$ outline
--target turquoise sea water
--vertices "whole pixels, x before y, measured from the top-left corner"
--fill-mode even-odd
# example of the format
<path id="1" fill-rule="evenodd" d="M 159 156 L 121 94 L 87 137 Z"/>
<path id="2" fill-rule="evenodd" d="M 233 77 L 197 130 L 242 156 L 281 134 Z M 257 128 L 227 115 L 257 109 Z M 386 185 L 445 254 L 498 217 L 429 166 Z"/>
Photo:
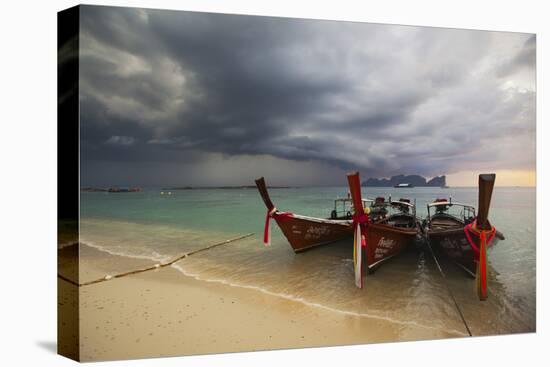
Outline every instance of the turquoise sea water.
<path id="1" fill-rule="evenodd" d="M 81 241 L 99 249 L 119 255 L 163 261 L 187 251 L 250 232 L 256 233 L 252 238 L 226 245 L 179 262 L 176 267 L 185 275 L 229 285 L 247 287 L 304 303 L 348 314 L 352 317 L 376 317 L 394 320 L 405 336 L 412 325 L 424 327 L 434 331 L 434 336 L 454 334 L 463 335 L 465 331 L 429 251 L 421 245 L 388 262 L 366 280 L 366 289 L 356 290 L 353 280 L 352 245 L 344 241 L 295 255 L 275 224 L 272 224 L 273 244 L 267 249 L 261 242 L 266 209 L 256 189 L 218 189 L 172 190 L 170 195 L 159 188 L 150 188 L 138 193 L 81 192 Z M 474 290 L 474 281 L 454 266 L 441 260 L 450 286 L 474 334 L 481 335 L 535 331 L 536 300 L 535 188 L 498 188 L 494 192 L 490 215 L 491 221 L 507 238 L 490 251 L 491 278 L 489 302 L 477 302 Z M 270 189 L 272 199 L 278 209 L 311 216 L 328 217 L 337 197 L 346 197 L 347 187 Z M 390 196 L 396 199 L 403 197 L 416 199 L 418 217 L 426 216 L 426 204 L 438 197 L 452 197 L 453 201 L 477 205 L 477 188 L 363 188 L 363 197 Z"/>

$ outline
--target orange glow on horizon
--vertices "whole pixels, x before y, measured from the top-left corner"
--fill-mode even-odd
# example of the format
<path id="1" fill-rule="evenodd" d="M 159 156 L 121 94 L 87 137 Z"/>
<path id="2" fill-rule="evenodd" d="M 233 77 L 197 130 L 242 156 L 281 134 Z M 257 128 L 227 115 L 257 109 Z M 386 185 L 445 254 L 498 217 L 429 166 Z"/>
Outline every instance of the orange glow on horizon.
<path id="1" fill-rule="evenodd" d="M 491 172 L 463 171 L 447 175 L 447 185 L 451 187 L 472 186 L 477 186 L 477 178 L 479 173 L 496 173 L 496 179 L 495 186 L 507 186 L 536 187 L 536 170 L 499 170 Z"/>

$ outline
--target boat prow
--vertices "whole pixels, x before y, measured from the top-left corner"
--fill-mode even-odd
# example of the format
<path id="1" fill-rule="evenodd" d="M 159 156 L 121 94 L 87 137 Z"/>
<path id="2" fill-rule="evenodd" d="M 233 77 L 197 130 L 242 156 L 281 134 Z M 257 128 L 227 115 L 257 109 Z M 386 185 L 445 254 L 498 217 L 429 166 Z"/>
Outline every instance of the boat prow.
<path id="1" fill-rule="evenodd" d="M 487 297 L 487 250 L 494 246 L 499 240 L 504 240 L 504 235 L 491 225 L 488 219 L 490 204 L 496 176 L 495 174 L 479 174 L 478 209 L 477 217 L 474 206 L 459 203 L 444 199 L 437 199 L 427 206 L 428 214 L 424 224 L 424 232 L 429 245 L 433 247 L 436 252 L 450 259 L 471 275 L 476 277 L 477 281 L 479 298 L 484 301 Z M 461 211 L 461 216 L 451 214 L 449 210 L 453 207 L 458 207 Z"/>
<path id="2" fill-rule="evenodd" d="M 355 242 L 362 241 L 361 249 L 357 248 L 356 252 L 365 252 L 365 263 L 367 270 L 372 270 L 383 262 L 397 255 L 409 246 L 415 244 L 419 227 L 419 223 L 416 217 L 416 206 L 407 199 L 401 199 L 397 201 L 386 200 L 382 197 L 376 198 L 370 207 L 364 208 L 363 203 L 359 175 L 358 171 L 347 175 L 351 194 L 354 204 L 354 218 L 356 226 L 362 224 L 361 239 L 356 238 Z M 391 210 L 398 211 L 392 214 Z"/>
<path id="3" fill-rule="evenodd" d="M 264 178 L 262 177 L 255 180 L 256 185 L 267 209 L 266 220 L 266 225 L 264 231 L 264 243 L 269 244 L 269 223 L 271 219 L 274 219 L 295 252 L 300 252 L 312 248 L 346 239 L 352 237 L 353 231 L 352 223 L 351 219 L 330 219 L 311 217 L 278 210 L 274 205 L 270 197 Z"/>

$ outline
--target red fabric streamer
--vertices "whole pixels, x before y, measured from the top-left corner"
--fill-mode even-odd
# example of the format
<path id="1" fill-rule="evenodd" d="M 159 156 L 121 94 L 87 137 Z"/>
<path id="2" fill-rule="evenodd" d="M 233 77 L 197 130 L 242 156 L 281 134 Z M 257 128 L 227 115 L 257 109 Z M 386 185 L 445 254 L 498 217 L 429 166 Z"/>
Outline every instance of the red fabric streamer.
<path id="1" fill-rule="evenodd" d="M 478 265 L 477 276 L 478 284 L 478 295 L 480 300 L 487 300 L 487 255 L 486 250 L 487 252 L 486 241 L 486 231 L 481 231 L 480 236 L 480 250 Z"/>
<path id="2" fill-rule="evenodd" d="M 473 222 L 465 226 L 464 229 L 465 235 L 474 252 L 474 259 L 477 260 L 476 279 L 478 295 L 479 299 L 483 301 L 487 299 L 487 248 L 494 237 L 496 233 L 496 228 L 492 225 L 490 230 L 477 229 L 477 217 Z M 479 248 L 473 240 L 470 232 L 472 232 L 478 236 L 479 236 Z"/>
<path id="3" fill-rule="evenodd" d="M 264 234 L 263 241 L 264 245 L 270 246 L 271 240 L 271 235 L 270 222 L 271 218 L 278 220 L 284 221 L 289 219 L 293 217 L 293 214 L 289 212 L 278 212 L 275 207 L 270 210 L 268 208 L 267 212 L 264 230 Z"/>
<path id="4" fill-rule="evenodd" d="M 368 224 L 371 222 L 370 218 L 367 214 L 363 213 L 359 213 L 361 214 L 354 214 L 352 218 L 353 218 L 353 227 L 355 230 L 357 226 L 360 225 L 362 226 L 362 231 L 361 246 L 362 248 L 366 248 L 366 240 Z"/>
<path id="5" fill-rule="evenodd" d="M 273 215 L 276 211 L 276 207 L 271 210 L 267 209 L 267 212 L 264 230 L 264 234 L 263 241 L 264 245 L 269 246 L 270 244 L 270 221 Z"/>
<path id="6" fill-rule="evenodd" d="M 370 217 L 363 212 L 353 215 L 354 241 L 354 260 L 355 282 L 357 287 L 363 288 L 363 270 L 362 253 L 362 249 L 367 247 L 367 240 L 366 242 L 368 224 L 370 223 Z M 359 236 L 361 238 L 356 238 Z M 360 246 L 357 244 L 360 243 Z"/>
<path id="7" fill-rule="evenodd" d="M 482 231 L 486 233 L 484 234 L 488 234 L 488 239 L 486 236 L 486 246 L 488 247 L 494 237 L 496 233 L 496 228 L 493 226 L 491 226 L 491 230 L 487 231 L 481 230 L 481 231 L 477 229 L 477 218 L 473 222 L 465 226 L 464 229 L 465 234 L 468 241 L 474 251 L 475 257 L 479 261 L 479 248 L 472 239 L 470 231 L 475 233 L 480 236 Z"/>

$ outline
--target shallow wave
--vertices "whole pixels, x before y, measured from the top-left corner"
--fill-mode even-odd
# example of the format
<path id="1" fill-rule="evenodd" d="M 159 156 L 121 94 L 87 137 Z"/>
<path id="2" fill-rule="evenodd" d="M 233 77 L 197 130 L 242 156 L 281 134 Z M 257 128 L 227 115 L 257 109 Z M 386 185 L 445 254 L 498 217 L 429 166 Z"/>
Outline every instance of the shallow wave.
<path id="1" fill-rule="evenodd" d="M 80 243 L 100 251 L 116 256 L 121 256 L 129 258 L 139 259 L 146 260 L 150 260 L 154 262 L 165 262 L 171 259 L 171 257 L 163 255 L 153 250 L 152 249 L 150 255 L 145 254 L 141 254 L 131 253 L 121 250 L 114 250 L 105 246 L 99 245 L 92 241 L 86 240 Z"/>
<path id="2" fill-rule="evenodd" d="M 282 293 L 274 292 L 259 286 L 246 284 L 242 284 L 231 282 L 225 279 L 213 278 L 209 278 L 199 274 L 190 272 L 177 262 L 170 266 L 177 270 L 183 275 L 203 282 L 220 284 L 226 286 L 257 291 L 265 294 L 305 305 L 311 307 L 348 316 L 360 317 L 389 322 L 395 324 L 412 327 L 416 327 L 443 332 L 460 336 L 468 336 L 463 332 L 451 329 L 444 329 L 423 324 L 417 322 L 412 320 L 401 320 L 386 316 L 340 309 L 319 303 L 310 301 L 302 297 L 286 293 Z M 165 262 L 170 260 L 170 257 L 162 255 L 152 250 L 151 255 L 139 254 L 134 254 L 118 250 L 113 250 L 90 241 L 86 241 L 81 243 L 97 250 L 116 256 L 121 256 L 130 258 L 150 260 L 154 262 Z"/>
<path id="3" fill-rule="evenodd" d="M 224 279 L 207 278 L 198 274 L 187 271 L 180 265 L 176 263 L 171 265 L 171 266 L 179 271 L 184 275 L 192 278 L 196 280 L 211 283 L 216 283 L 231 287 L 253 290 L 272 296 L 300 303 L 304 305 L 344 315 L 351 316 L 369 318 L 406 326 L 413 326 L 432 330 L 441 331 L 459 336 L 468 336 L 468 334 L 457 330 L 443 329 L 423 324 L 410 320 L 400 320 L 386 316 L 339 309 L 318 303 L 310 301 L 298 296 L 294 296 L 290 294 L 274 292 L 258 286 L 253 285 L 239 284 L 230 282 Z"/>

